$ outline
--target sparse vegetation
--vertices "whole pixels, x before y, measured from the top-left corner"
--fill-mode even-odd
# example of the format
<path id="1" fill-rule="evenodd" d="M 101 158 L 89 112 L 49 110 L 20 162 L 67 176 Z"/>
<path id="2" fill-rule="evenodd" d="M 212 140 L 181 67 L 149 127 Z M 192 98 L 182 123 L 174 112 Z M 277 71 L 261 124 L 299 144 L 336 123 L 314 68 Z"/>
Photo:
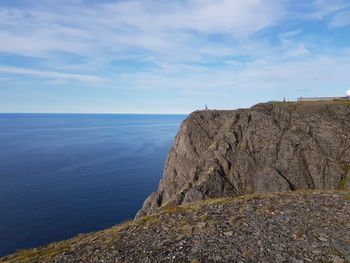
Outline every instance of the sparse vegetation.
<path id="1" fill-rule="evenodd" d="M 348 179 L 350 168 L 349 164 L 348 166 L 344 166 L 343 169 L 345 173 L 341 179 L 339 183 L 338 189 L 341 190 L 345 190 Z"/>
<path id="2" fill-rule="evenodd" d="M 81 235 L 66 241 L 54 243 L 41 248 L 22 251 L 0 260 L 0 262 L 13 263 L 87 262 L 189 262 L 202 262 L 213 261 L 213 255 L 219 258 L 234 252 L 237 246 L 241 249 L 247 247 L 239 256 L 249 261 L 257 260 L 261 247 L 267 247 L 273 252 L 266 256 L 268 262 L 276 262 L 275 256 L 280 245 L 287 245 L 288 256 L 300 256 L 306 249 L 300 250 L 293 243 L 306 237 L 318 246 L 319 253 L 315 254 L 310 250 L 308 254 L 314 262 L 328 262 L 332 255 L 344 258 L 348 256 L 331 245 L 328 250 L 320 249 L 323 245 L 325 233 L 320 237 L 320 232 L 305 231 L 305 227 L 310 228 L 315 224 L 322 232 L 332 219 L 332 231 L 329 238 L 336 239 L 345 244 L 339 236 L 349 229 L 347 225 L 349 214 L 343 213 L 341 209 L 350 198 L 350 191 L 302 191 L 261 194 L 254 194 L 233 198 L 221 198 L 192 203 L 181 206 L 173 206 L 169 205 L 161 209 L 158 214 L 142 217 L 99 232 Z M 266 240 L 256 246 L 256 240 Z M 305 205 L 308 209 L 308 213 L 304 212 Z M 288 222 L 292 222 L 294 227 L 290 227 Z M 341 215 L 334 218 L 334 213 Z M 251 229 L 256 229 L 252 236 Z M 217 242 L 220 238 L 225 242 Z M 267 227 L 263 229 L 265 222 Z M 272 247 L 270 241 L 274 242 Z M 257 239 L 253 236 L 258 235 Z"/>
<path id="3" fill-rule="evenodd" d="M 208 148 L 208 150 L 212 151 L 217 150 L 217 145 L 214 141 Z"/>

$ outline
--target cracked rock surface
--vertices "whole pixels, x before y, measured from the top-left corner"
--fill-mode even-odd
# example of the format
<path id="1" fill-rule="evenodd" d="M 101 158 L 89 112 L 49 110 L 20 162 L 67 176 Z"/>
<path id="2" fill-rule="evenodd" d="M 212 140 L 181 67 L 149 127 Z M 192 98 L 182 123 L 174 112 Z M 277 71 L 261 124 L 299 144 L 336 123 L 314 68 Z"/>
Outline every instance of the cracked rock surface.
<path id="1" fill-rule="evenodd" d="M 79 236 L 69 240 L 56 243 L 37 249 L 18 252 L 17 254 L 0 259 L 0 262 L 15 263 L 93 263 L 102 262 L 106 263 L 129 262 L 188 262 L 192 263 L 207 262 L 232 262 L 237 263 L 260 262 L 290 262 L 297 263 L 318 262 L 341 263 L 350 262 L 350 192 L 343 191 L 321 192 L 299 191 L 293 192 L 266 194 L 257 194 L 234 198 L 210 200 L 194 203 L 179 207 L 173 206 L 166 207 L 159 213 L 122 224 L 103 231 Z"/>
<path id="2" fill-rule="evenodd" d="M 159 207 L 166 205 L 180 205 L 195 201 L 221 197 L 233 197 L 247 194 L 305 189 L 350 189 L 350 105 L 333 102 L 311 102 L 309 103 L 265 103 L 256 105 L 251 108 L 227 111 L 207 110 L 194 112 L 183 122 L 170 151 L 158 190 L 150 195 L 135 218 L 155 213 Z"/>

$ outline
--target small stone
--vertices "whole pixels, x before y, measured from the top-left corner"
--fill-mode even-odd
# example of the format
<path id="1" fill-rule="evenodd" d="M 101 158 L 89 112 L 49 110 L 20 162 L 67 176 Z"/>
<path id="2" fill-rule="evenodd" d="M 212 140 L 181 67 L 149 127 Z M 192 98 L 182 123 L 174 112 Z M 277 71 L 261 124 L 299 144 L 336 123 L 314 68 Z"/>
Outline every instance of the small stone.
<path id="1" fill-rule="evenodd" d="M 242 225 L 246 227 L 250 226 L 248 224 L 244 222 Z"/>
<path id="2" fill-rule="evenodd" d="M 320 237 L 317 239 L 323 242 L 327 242 L 328 240 L 329 239 L 322 237 Z"/>
<path id="3" fill-rule="evenodd" d="M 215 260 L 220 262 L 221 260 L 222 262 L 222 257 L 218 256 L 217 257 L 216 255 Z"/>
<path id="4" fill-rule="evenodd" d="M 333 255 L 332 258 L 332 262 L 335 263 L 341 263 L 345 262 L 345 260 L 339 256 L 337 255 Z"/>
<path id="5" fill-rule="evenodd" d="M 233 231 L 229 231 L 222 233 L 226 236 L 232 236 L 233 235 Z"/>
<path id="6" fill-rule="evenodd" d="M 280 261 L 284 261 L 285 259 L 281 254 L 277 253 L 276 255 L 276 259 L 277 257 Z"/>
<path id="7" fill-rule="evenodd" d="M 204 222 L 199 222 L 198 225 L 199 228 L 203 228 L 206 227 L 207 224 Z"/>
<path id="8" fill-rule="evenodd" d="M 285 223 L 289 222 L 290 221 L 290 217 L 286 216 L 282 216 L 284 217 L 281 217 L 281 221 Z"/>

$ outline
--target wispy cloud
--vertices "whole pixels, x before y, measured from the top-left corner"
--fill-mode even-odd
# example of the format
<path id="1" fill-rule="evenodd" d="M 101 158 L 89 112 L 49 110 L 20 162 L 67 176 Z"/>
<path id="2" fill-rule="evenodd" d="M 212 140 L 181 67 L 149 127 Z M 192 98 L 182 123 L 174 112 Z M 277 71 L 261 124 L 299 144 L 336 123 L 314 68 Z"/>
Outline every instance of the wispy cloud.
<path id="1" fill-rule="evenodd" d="M 17 74 L 21 74 L 34 76 L 46 78 L 65 79 L 75 80 L 87 82 L 106 82 L 107 80 L 103 78 L 95 76 L 78 74 L 74 74 L 58 72 L 42 71 L 26 69 L 22 68 L 6 67 L 1 67 L 0 65 L 0 72 L 4 73 Z"/>
<path id="2" fill-rule="evenodd" d="M 127 52 L 135 52 L 135 49 L 147 50 L 158 55 L 173 56 L 174 51 L 185 57 L 190 53 L 194 53 L 193 57 L 205 55 L 211 52 L 205 52 L 209 47 L 221 49 L 218 44 L 207 39 L 208 34 L 226 34 L 235 38 L 247 36 L 252 33 L 277 23 L 284 13 L 283 5 L 270 0 L 265 1 L 257 0 L 238 1 L 220 0 L 208 0 L 176 1 L 164 3 L 157 1 L 149 0 L 145 1 L 124 1 L 112 3 L 88 5 L 83 3 L 68 4 L 62 8 L 58 6 L 42 8 L 14 9 L 4 8 L 0 10 L 1 41 L 0 51 L 26 55 L 33 55 L 42 56 L 50 52 L 60 50 L 86 56 L 100 54 L 106 54 L 115 56 Z M 202 53 L 196 52 L 193 42 Z"/>
<path id="3" fill-rule="evenodd" d="M 350 10 L 346 10 L 338 13 L 333 17 L 329 24 L 330 29 L 331 28 L 335 28 L 342 27 L 350 25 Z"/>

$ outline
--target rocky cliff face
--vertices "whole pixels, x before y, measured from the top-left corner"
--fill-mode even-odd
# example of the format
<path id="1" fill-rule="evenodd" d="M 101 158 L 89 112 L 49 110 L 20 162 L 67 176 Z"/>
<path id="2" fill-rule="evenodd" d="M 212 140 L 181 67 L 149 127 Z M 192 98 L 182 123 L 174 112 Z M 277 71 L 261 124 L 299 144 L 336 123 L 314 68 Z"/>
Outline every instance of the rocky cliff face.
<path id="1" fill-rule="evenodd" d="M 345 102 L 314 102 L 310 103 L 268 103 L 256 105 L 249 109 L 243 109 L 228 111 L 207 110 L 194 112 L 183 122 L 174 142 L 166 163 L 163 178 L 160 182 L 158 190 L 150 195 L 136 217 L 144 216 L 154 213 L 159 207 L 167 205 L 178 205 L 195 201 L 219 197 L 231 197 L 258 192 L 272 192 L 303 189 L 350 189 L 350 106 Z"/>

